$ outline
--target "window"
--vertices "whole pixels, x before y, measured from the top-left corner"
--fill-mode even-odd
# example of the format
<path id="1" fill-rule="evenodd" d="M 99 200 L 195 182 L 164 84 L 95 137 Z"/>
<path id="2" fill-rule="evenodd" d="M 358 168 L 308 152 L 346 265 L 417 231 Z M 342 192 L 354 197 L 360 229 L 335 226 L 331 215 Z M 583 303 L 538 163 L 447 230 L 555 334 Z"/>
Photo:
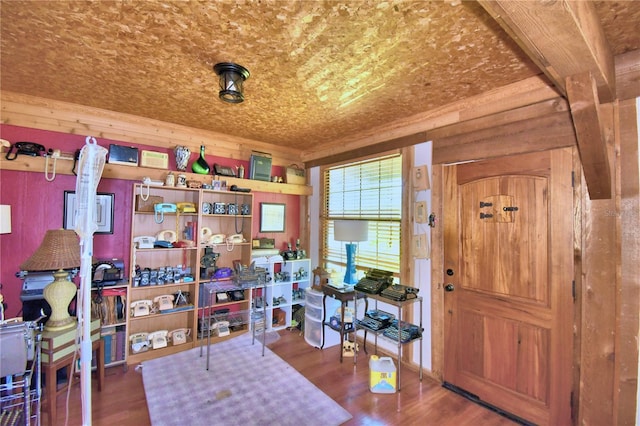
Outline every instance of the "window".
<path id="1" fill-rule="evenodd" d="M 401 221 L 402 195 L 402 156 L 397 154 L 389 156 L 346 164 L 325 169 L 323 175 L 324 196 L 323 203 L 324 208 L 321 216 L 322 228 L 322 259 L 327 269 L 333 269 L 344 272 L 346 261 L 345 243 L 334 240 L 334 221 L 344 219 L 360 219 L 368 221 L 368 241 L 358 243 L 356 266 L 358 271 L 376 268 L 391 271 L 396 275 L 400 273 Z"/>

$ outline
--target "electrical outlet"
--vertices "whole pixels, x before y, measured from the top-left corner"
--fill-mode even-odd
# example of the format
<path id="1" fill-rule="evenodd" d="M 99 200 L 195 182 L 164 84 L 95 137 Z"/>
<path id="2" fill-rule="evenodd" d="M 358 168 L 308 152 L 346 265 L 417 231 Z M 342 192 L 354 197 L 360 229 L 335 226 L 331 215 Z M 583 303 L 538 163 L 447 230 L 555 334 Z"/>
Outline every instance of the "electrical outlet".
<path id="1" fill-rule="evenodd" d="M 413 236 L 413 257 L 415 258 L 428 259 L 430 254 L 430 249 L 426 234 L 419 234 Z"/>

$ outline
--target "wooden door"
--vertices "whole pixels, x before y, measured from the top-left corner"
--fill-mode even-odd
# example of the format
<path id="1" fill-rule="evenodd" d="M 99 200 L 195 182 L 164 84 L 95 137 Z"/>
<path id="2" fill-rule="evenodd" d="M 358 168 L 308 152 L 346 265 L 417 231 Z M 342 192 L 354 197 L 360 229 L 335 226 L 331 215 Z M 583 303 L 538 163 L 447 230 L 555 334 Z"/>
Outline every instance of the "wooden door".
<path id="1" fill-rule="evenodd" d="M 557 150 L 445 167 L 444 173 L 445 197 L 443 218 L 445 239 L 445 382 L 478 398 L 481 402 L 497 407 L 520 418 L 538 424 L 571 425 L 572 335 L 573 228 L 572 153 L 570 149 Z"/>

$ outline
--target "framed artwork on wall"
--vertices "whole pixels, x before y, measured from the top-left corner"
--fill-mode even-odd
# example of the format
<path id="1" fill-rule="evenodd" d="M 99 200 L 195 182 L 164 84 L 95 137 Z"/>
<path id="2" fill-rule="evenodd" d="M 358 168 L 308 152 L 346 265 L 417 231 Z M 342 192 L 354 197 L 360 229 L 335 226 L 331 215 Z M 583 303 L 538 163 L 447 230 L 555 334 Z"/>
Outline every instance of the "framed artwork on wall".
<path id="1" fill-rule="evenodd" d="M 94 219 L 98 226 L 95 234 L 113 234 L 114 197 L 114 193 L 97 193 L 96 200 L 96 206 L 94 212 Z M 75 219 L 77 208 L 77 199 L 75 191 L 64 191 L 64 201 L 63 224 L 63 229 L 75 229 Z"/>
<path id="2" fill-rule="evenodd" d="M 276 203 L 260 203 L 260 232 L 285 232 L 285 212 L 286 204 Z"/>

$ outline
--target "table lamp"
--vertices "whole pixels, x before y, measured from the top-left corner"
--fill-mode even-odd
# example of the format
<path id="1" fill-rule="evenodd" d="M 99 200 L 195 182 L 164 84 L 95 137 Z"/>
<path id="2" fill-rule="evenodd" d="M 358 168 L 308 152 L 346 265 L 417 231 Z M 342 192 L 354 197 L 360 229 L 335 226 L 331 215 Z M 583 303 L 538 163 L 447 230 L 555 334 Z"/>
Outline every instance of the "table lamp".
<path id="1" fill-rule="evenodd" d="M 349 284 L 355 284 L 359 281 L 356 277 L 356 268 L 355 261 L 357 245 L 354 242 L 366 241 L 368 237 L 368 222 L 359 220 L 336 220 L 334 223 L 334 240 L 348 242 L 345 246 L 347 259 L 346 270 L 344 279 L 344 283 Z"/>
<path id="2" fill-rule="evenodd" d="M 69 272 L 64 270 L 79 267 L 81 263 L 80 246 L 76 233 L 72 230 L 57 229 L 47 231 L 41 244 L 32 256 L 19 266 L 24 271 L 54 271 L 54 281 L 46 286 L 44 290 L 44 297 L 51 307 L 52 312 L 44 328 L 49 331 L 59 331 L 76 326 L 76 320 L 68 314 L 68 308 L 69 304 L 76 294 L 77 288 L 75 284 L 68 280 Z"/>

